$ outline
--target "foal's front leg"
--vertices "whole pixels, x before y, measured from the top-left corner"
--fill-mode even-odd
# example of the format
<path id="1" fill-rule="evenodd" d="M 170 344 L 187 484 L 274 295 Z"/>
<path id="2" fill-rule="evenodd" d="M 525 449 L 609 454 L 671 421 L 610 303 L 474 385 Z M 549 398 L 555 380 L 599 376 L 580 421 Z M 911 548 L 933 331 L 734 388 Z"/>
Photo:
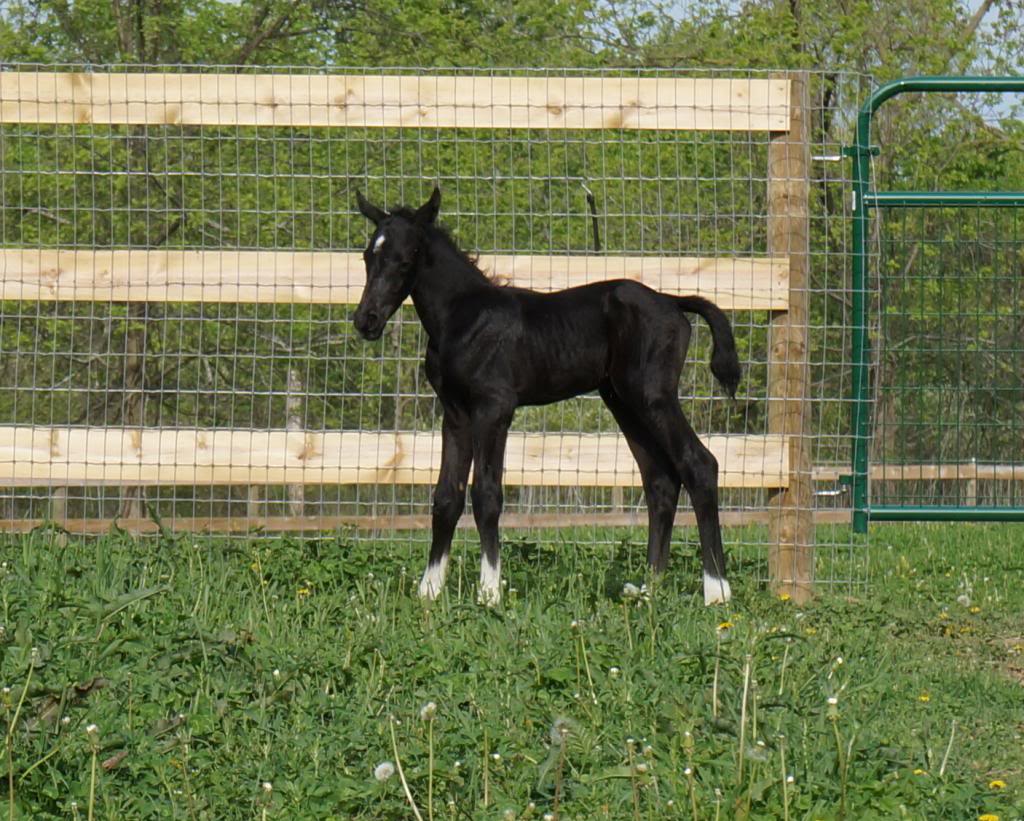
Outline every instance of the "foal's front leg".
<path id="1" fill-rule="evenodd" d="M 431 600 L 437 597 L 444 585 L 447 573 L 450 548 L 455 527 L 464 509 L 466 486 L 472 455 L 472 443 L 468 421 L 465 417 L 446 411 L 442 422 L 442 445 L 441 466 L 432 504 L 432 542 L 427 566 L 419 586 L 419 596 Z"/>
<path id="2" fill-rule="evenodd" d="M 500 603 L 501 596 L 500 581 L 501 568 L 498 524 L 503 504 L 502 475 L 506 442 L 513 411 L 495 407 L 486 407 L 473 412 L 472 435 L 474 472 L 471 493 L 474 517 L 481 541 L 481 568 L 478 600 L 486 606 L 494 606 Z"/>

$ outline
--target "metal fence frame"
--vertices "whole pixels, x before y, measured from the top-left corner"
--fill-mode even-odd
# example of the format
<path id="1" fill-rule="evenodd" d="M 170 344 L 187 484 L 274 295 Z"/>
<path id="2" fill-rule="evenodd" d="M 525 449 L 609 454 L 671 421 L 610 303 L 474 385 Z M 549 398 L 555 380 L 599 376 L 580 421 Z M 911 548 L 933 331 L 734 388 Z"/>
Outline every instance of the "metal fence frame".
<path id="1" fill-rule="evenodd" d="M 872 209 L 941 207 L 946 206 L 982 208 L 1007 206 L 1024 207 L 1024 192 L 910 191 L 871 191 L 871 157 L 879 152 L 871 142 L 872 119 L 884 102 L 902 94 L 915 92 L 928 93 L 1005 93 L 1024 92 L 1024 79 L 1017 77 L 974 77 L 918 76 L 891 81 L 876 89 L 861 107 L 858 117 L 855 143 L 844 152 L 852 158 L 853 191 L 852 249 L 853 257 L 853 320 L 854 326 L 851 422 L 854 438 L 851 482 L 854 531 L 866 534 L 870 521 L 1001 521 L 1024 522 L 1024 507 L 873 505 L 870 497 L 869 452 L 872 430 L 869 373 L 871 367 L 869 253 L 869 225 Z"/>

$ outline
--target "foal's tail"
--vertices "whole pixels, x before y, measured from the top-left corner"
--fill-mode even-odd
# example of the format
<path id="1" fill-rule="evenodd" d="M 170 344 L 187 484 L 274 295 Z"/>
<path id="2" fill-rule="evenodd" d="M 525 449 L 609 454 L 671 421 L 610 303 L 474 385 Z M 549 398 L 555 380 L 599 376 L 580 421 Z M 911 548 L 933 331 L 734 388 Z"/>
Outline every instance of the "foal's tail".
<path id="1" fill-rule="evenodd" d="M 728 319 L 719 307 L 710 301 L 698 296 L 677 297 L 677 303 L 683 311 L 700 314 L 710 326 L 714 345 L 710 365 L 712 373 L 730 396 L 734 398 L 741 376 L 741 368 L 737 353 L 733 332 Z"/>

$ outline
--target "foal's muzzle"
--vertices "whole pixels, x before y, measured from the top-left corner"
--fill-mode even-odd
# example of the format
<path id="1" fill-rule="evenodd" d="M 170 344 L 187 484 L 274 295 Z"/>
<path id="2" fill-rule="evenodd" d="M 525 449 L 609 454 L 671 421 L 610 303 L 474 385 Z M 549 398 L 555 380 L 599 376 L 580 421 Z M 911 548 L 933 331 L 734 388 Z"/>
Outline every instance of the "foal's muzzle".
<path id="1" fill-rule="evenodd" d="M 353 323 L 356 330 L 362 338 L 368 341 L 374 341 L 378 339 L 382 336 L 386 320 L 374 311 L 364 311 L 360 309 L 356 311 L 353 317 Z"/>

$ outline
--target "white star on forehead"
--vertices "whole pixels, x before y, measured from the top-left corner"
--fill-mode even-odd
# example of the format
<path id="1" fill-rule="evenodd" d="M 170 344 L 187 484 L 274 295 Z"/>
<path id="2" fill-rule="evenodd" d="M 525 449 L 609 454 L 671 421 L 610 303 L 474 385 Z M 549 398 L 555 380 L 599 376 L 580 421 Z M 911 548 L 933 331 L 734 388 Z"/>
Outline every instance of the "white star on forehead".
<path id="1" fill-rule="evenodd" d="M 372 248 L 373 253 L 379 253 L 385 241 L 385 234 L 380 234 L 375 241 Z"/>

